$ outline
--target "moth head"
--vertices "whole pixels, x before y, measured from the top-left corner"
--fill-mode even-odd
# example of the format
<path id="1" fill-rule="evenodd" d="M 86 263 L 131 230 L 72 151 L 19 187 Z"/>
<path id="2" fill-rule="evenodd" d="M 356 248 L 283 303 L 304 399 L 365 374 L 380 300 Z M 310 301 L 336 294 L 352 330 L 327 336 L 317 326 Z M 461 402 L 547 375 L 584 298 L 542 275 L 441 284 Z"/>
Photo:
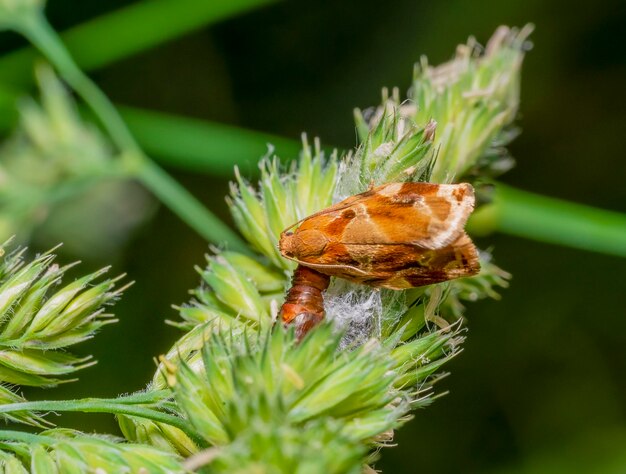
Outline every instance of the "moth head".
<path id="1" fill-rule="evenodd" d="M 321 255 L 328 243 L 328 239 L 323 232 L 313 229 L 294 232 L 283 232 L 280 239 L 279 248 L 282 255 L 287 258 L 295 260 L 303 260 L 309 257 L 313 257 Z"/>

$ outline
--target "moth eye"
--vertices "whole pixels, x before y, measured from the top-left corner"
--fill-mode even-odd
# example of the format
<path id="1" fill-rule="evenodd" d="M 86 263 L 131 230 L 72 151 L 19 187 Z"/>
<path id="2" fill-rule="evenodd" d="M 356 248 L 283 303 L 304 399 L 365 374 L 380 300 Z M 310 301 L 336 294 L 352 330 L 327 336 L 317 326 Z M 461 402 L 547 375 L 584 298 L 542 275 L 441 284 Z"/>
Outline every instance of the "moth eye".
<path id="1" fill-rule="evenodd" d="M 288 237 L 289 237 L 293 235 L 293 232 L 292 231 L 288 231 L 283 234 Z"/>

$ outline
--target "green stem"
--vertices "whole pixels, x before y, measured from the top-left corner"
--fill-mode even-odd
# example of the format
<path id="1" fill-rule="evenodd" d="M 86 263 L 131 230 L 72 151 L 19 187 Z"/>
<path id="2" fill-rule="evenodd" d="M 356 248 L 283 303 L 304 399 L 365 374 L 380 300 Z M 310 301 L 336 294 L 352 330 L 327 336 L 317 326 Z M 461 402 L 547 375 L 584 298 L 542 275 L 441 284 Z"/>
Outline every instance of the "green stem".
<path id="1" fill-rule="evenodd" d="M 279 136 L 217 123 L 124 106 L 117 107 L 142 148 L 161 163 L 169 165 L 188 171 L 196 171 L 232 179 L 234 166 L 240 167 L 245 176 L 257 175 L 259 171 L 258 164 L 259 158 L 267 153 L 270 145 L 274 148 L 274 152 L 286 163 L 289 159 L 296 158 L 301 150 L 301 142 Z"/>
<path id="2" fill-rule="evenodd" d="M 274 2 L 276 0 L 228 0 L 224 1 L 190 0 L 143 0 L 83 23 L 62 33 L 63 41 L 71 55 L 83 70 L 93 70 L 148 49 L 202 27 Z M 0 82 L 17 85 L 29 85 L 32 81 L 32 67 L 38 53 L 32 48 L 24 48 L 0 58 Z"/>
<path id="3" fill-rule="evenodd" d="M 122 150 L 133 152 L 137 152 L 139 148 L 117 111 L 105 95 L 80 69 L 69 54 L 59 37 L 42 14 L 29 16 L 24 23 L 24 27 L 21 32 L 28 38 L 30 42 L 42 52 L 46 58 L 52 62 L 62 76 L 68 83 L 85 101 L 92 109 L 97 116 L 115 144 Z"/>
<path id="4" fill-rule="evenodd" d="M 22 442 L 30 444 L 50 442 L 52 438 L 49 436 L 39 435 L 20 431 L 10 430 L 0 430 L 0 440 L 14 442 Z"/>
<path id="5" fill-rule="evenodd" d="M 0 413 L 29 412 L 68 412 L 103 413 L 131 416 L 169 425 L 179 429 L 201 446 L 205 444 L 191 426 L 188 420 L 153 409 L 135 405 L 141 403 L 140 398 L 136 400 L 132 397 L 124 397 L 113 399 L 104 399 L 90 398 L 78 400 L 33 401 L 0 405 Z"/>
<path id="6" fill-rule="evenodd" d="M 480 208 L 471 219 L 467 229 L 473 234 L 484 234 L 495 230 L 511 235 L 612 255 L 626 257 L 626 215 L 547 197 L 520 190 L 497 183 L 496 190 L 493 203 Z"/>
<path id="7" fill-rule="evenodd" d="M 159 166 L 151 162 L 146 162 L 138 172 L 138 178 L 165 204 L 178 216 L 197 230 L 206 239 L 214 243 L 228 242 L 230 249 L 249 254 L 250 250 L 244 242 L 227 226 L 221 220 L 211 213 L 198 201 L 190 195 L 188 191 L 174 180 Z"/>
<path id="8" fill-rule="evenodd" d="M 24 23 L 21 31 L 56 67 L 61 75 L 92 109 L 107 131 L 114 142 L 127 158 L 128 166 L 137 178 L 174 212 L 201 235 L 211 242 L 218 244 L 228 241 L 231 248 L 241 251 L 247 251 L 247 246 L 233 231 L 197 201 L 189 192 L 151 161 L 147 157 L 141 150 L 116 109 L 105 95 L 78 67 L 65 48 L 60 39 L 42 14 L 30 16 Z"/>

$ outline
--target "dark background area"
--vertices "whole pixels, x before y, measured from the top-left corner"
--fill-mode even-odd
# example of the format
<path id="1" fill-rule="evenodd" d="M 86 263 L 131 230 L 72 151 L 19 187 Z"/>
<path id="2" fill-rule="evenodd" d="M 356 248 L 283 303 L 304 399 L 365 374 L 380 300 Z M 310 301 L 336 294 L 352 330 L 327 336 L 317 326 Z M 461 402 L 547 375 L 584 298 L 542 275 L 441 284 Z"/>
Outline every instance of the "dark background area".
<path id="1" fill-rule="evenodd" d="M 320 137 L 324 143 L 349 149 L 356 142 L 351 109 L 378 104 L 382 85 L 409 88 L 413 63 L 426 53 L 433 65 L 450 59 L 457 44 L 474 34 L 483 44 L 499 24 L 535 23 L 534 46 L 524 62 L 519 124 L 524 132 L 510 147 L 518 165 L 501 180 L 519 188 L 626 213 L 626 93 L 626 2 L 604 0 L 578 6 L 566 1 L 517 0 L 506 2 L 491 0 L 429 2 L 356 0 L 327 2 L 285 2 L 238 17 L 120 62 L 91 74 L 109 96 L 119 103 L 224 122 L 297 139 L 302 131 Z M 453 373 L 437 387 L 451 393 L 421 412 L 397 434 L 398 447 L 384 450 L 377 467 L 388 473 L 529 472 L 626 472 L 626 260 L 497 235 L 478 240 L 480 246 L 493 248 L 496 263 L 514 275 L 509 289 L 502 291 L 502 300 L 469 304 L 466 313 L 469 330 L 464 352 L 447 367 Z M 115 308 L 121 321 L 79 349 L 96 355 L 99 365 L 82 373 L 80 382 L 50 392 L 51 397 L 112 396 L 142 388 L 154 371 L 153 357 L 167 350 L 179 333 L 162 322 L 177 317 L 170 305 L 183 303 L 199 280 L 193 266 L 202 264 L 207 244 L 163 207 L 154 219 L 139 233 L 115 263 L 115 271 L 126 272 L 137 283 Z M 60 30 L 131 2 L 109 1 L 51 0 L 47 9 L 50 20 Z M 229 219 L 223 198 L 228 183 L 173 170 L 174 175 L 224 219 Z M 108 417 L 68 417 L 66 423 L 90 429 L 116 429 Z M 0 35 L 0 49 L 6 51 L 21 44 L 15 36 Z"/>

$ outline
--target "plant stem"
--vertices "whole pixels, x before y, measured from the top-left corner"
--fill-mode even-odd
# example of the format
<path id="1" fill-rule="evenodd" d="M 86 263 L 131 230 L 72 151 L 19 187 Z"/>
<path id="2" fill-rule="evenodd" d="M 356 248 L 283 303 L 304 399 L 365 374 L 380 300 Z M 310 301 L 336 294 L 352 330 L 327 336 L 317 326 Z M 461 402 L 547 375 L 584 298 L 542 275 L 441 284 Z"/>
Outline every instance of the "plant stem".
<path id="1" fill-rule="evenodd" d="M 495 230 L 507 234 L 560 245 L 612 255 L 626 257 L 626 215 L 547 197 L 520 190 L 498 183 L 496 189 L 493 203 L 485 206 L 477 211 L 468 224 L 468 230 L 475 234 L 484 234 Z"/>
<path id="2" fill-rule="evenodd" d="M 285 162 L 289 159 L 296 158 L 301 150 L 301 142 L 279 136 L 212 122 L 122 106 L 118 109 L 139 143 L 145 150 L 161 162 L 188 171 L 196 171 L 232 179 L 234 165 L 241 168 L 244 176 L 254 176 L 258 174 L 258 159 L 268 152 L 268 146 L 274 147 L 274 151 Z"/>
<path id="3" fill-rule="evenodd" d="M 29 16 L 24 23 L 24 27 L 21 31 L 35 47 L 39 49 L 49 61 L 53 63 L 61 75 L 67 82 L 85 101 L 97 116 L 115 144 L 122 150 L 133 152 L 138 152 L 138 146 L 113 105 L 99 88 L 81 71 L 67 51 L 57 34 L 42 14 Z"/>
<path id="4" fill-rule="evenodd" d="M 220 244 L 227 241 L 233 249 L 246 252 L 248 248 L 235 233 L 202 205 L 185 189 L 150 160 L 141 150 L 119 114 L 107 97 L 78 67 L 65 48 L 60 39 L 42 14 L 29 16 L 23 24 L 21 32 L 53 63 L 61 75 L 91 108 L 109 134 L 112 140 L 123 153 L 129 171 L 135 176 L 163 202 L 191 227 L 212 243 Z"/>
<path id="5" fill-rule="evenodd" d="M 30 444 L 41 442 L 49 442 L 52 438 L 48 436 L 41 435 L 24 432 L 20 431 L 10 430 L 0 430 L 0 440 L 7 441 L 13 441 L 22 442 Z"/>
<path id="6" fill-rule="evenodd" d="M 107 413 L 111 414 L 133 416 L 176 427 L 201 446 L 205 444 L 191 426 L 188 420 L 153 409 L 136 405 L 140 400 L 133 400 L 132 395 L 128 401 L 126 397 L 111 399 L 105 399 L 89 398 L 76 400 L 33 401 L 0 405 L 0 413 L 8 413 L 29 411 L 46 412 L 72 412 L 95 413 Z"/>
<path id="7" fill-rule="evenodd" d="M 62 33 L 63 42 L 82 69 L 93 70 L 153 47 L 202 27 L 274 2 L 276 0 L 226 0 L 218 1 L 196 0 L 144 0 L 83 23 Z M 0 82 L 11 84 L 17 86 L 29 85 L 32 81 L 32 67 L 38 53 L 32 48 L 24 48 L 0 58 Z"/>
<path id="8" fill-rule="evenodd" d="M 142 167 L 139 174 L 141 181 L 167 206 L 184 221 L 188 223 L 209 241 L 218 244 L 228 241 L 229 249 L 250 254 L 250 250 L 244 242 L 227 226 L 217 217 L 211 213 L 198 201 L 190 195 L 188 191 L 169 176 L 164 170 L 154 163 L 147 161 Z"/>

